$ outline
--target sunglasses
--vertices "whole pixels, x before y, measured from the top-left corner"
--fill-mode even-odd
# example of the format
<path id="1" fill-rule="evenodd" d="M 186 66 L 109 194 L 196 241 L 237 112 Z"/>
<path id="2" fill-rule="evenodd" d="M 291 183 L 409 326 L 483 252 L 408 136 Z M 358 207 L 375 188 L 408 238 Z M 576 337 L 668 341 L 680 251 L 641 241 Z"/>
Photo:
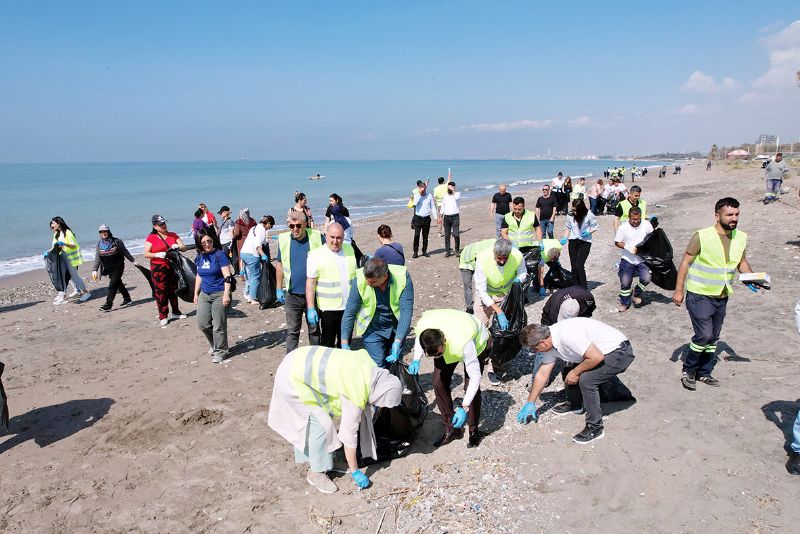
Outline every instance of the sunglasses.
<path id="1" fill-rule="evenodd" d="M 303 227 L 303 224 L 301 223 L 297 223 L 299 224 L 287 224 L 287 226 L 290 230 L 293 229 L 299 229 Z"/>

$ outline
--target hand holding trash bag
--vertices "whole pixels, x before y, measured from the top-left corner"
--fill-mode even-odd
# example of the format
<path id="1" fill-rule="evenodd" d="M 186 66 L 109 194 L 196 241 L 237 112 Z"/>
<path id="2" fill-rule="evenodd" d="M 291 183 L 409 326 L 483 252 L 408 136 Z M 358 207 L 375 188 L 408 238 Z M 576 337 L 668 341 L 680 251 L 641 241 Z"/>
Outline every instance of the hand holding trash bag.
<path id="1" fill-rule="evenodd" d="M 386 361 L 391 364 L 396 362 L 400 358 L 401 343 L 399 340 L 395 340 L 392 345 L 391 352 L 390 354 L 386 356 Z"/>
<path id="2" fill-rule="evenodd" d="M 501 330 L 507 330 L 508 328 L 509 323 L 505 313 L 500 312 L 502 313 L 497 314 L 497 320 Z"/>
<path id="3" fill-rule="evenodd" d="M 410 365 L 409 363 L 408 370 L 409 374 L 414 375 L 418 375 L 419 371 L 420 361 L 418 360 L 414 360 Z"/>

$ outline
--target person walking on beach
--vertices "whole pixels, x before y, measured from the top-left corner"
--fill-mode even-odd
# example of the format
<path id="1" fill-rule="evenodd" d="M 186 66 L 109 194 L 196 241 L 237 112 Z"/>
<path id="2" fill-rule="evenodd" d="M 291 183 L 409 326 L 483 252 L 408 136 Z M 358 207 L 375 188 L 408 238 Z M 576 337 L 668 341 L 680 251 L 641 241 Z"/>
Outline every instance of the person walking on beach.
<path id="1" fill-rule="evenodd" d="M 514 198 L 512 205 L 512 211 L 505 216 L 501 226 L 501 238 L 505 240 L 509 240 L 513 246 L 523 252 L 527 251 L 541 242 L 542 236 L 542 231 L 539 221 L 534 212 L 531 212 L 525 209 L 525 199 L 520 196 Z"/>
<path id="2" fill-rule="evenodd" d="M 50 220 L 50 228 L 53 233 L 52 240 L 52 246 L 57 247 L 66 260 L 67 269 L 71 278 L 70 283 L 73 287 L 73 291 L 66 297 L 69 298 L 79 296 L 79 301 L 84 302 L 91 298 L 91 294 L 78 273 L 78 268 L 83 262 L 81 250 L 74 232 L 71 230 L 62 217 L 58 216 Z M 66 300 L 63 292 L 59 292 L 54 301 L 55 305 L 63 304 Z"/>
<path id="3" fill-rule="evenodd" d="M 646 219 L 647 204 L 646 201 L 640 198 L 642 190 L 640 186 L 633 184 L 627 197 L 619 202 L 616 207 L 615 212 L 614 229 L 617 230 L 621 224 L 627 221 L 629 217 L 629 212 L 632 207 L 638 207 L 641 212 L 641 218 Z"/>
<path id="4" fill-rule="evenodd" d="M 447 189 L 446 195 L 441 202 L 439 220 L 444 225 L 445 257 L 449 257 L 453 255 L 450 238 L 453 236 L 455 251 L 455 255 L 460 255 L 460 211 L 459 202 L 461 193 L 456 191 L 456 186 L 455 182 L 450 182 L 446 185 Z"/>
<path id="5" fill-rule="evenodd" d="M 310 252 L 324 245 L 324 237 L 318 230 L 307 228 L 307 220 L 303 213 L 292 212 L 287 215 L 287 224 L 289 231 L 279 234 L 278 247 L 275 264 L 276 272 L 276 294 L 278 301 L 284 304 L 287 334 L 286 341 L 286 354 L 290 353 L 298 347 L 302 320 L 306 315 L 306 279 L 307 259 Z M 311 345 L 319 345 L 319 324 L 312 325 L 306 317 L 309 341 Z"/>
<path id="6" fill-rule="evenodd" d="M 473 314 L 474 297 L 473 280 L 477 255 L 481 252 L 494 246 L 496 239 L 491 238 L 472 243 L 466 246 L 461 252 L 459 256 L 459 269 L 461 276 L 464 291 L 465 309 L 466 313 Z"/>
<path id="7" fill-rule="evenodd" d="M 746 258 L 747 234 L 737 229 L 740 212 L 738 200 L 726 196 L 715 203 L 715 225 L 694 232 L 678 270 L 676 286 L 672 299 L 677 307 L 685 301 L 694 331 L 684 363 L 681 381 L 684 388 L 694 391 L 698 380 L 707 385 L 718 387 L 721 383 L 711 375 L 716 362 L 715 358 L 716 346 L 725 317 L 728 298 L 733 292 L 733 281 L 737 270 L 741 273 L 751 273 L 752 269 Z M 757 287 L 752 284 L 746 284 L 751 291 L 757 292 Z M 686 283 L 686 293 L 684 296 L 684 283 Z"/>
<path id="8" fill-rule="evenodd" d="M 589 211 L 596 216 L 600 214 L 603 210 L 600 206 L 600 201 L 602 200 L 603 186 L 603 179 L 598 179 L 595 183 L 591 185 L 587 195 L 589 199 Z"/>
<path id="9" fill-rule="evenodd" d="M 542 236 L 546 238 L 553 239 L 554 233 L 554 226 L 557 208 L 557 198 L 552 194 L 550 185 L 545 183 L 542 187 L 543 194 L 537 199 L 534 211 L 540 225 Z"/>
<path id="10" fill-rule="evenodd" d="M 574 443 L 585 444 L 604 438 L 604 433 L 599 388 L 602 384 L 616 379 L 617 375 L 625 372 L 635 358 L 630 342 L 622 332 L 597 320 L 580 317 L 573 317 L 549 326 L 537 325 L 526 325 L 520 335 L 520 343 L 532 350 L 543 353 L 542 362 L 536 374 L 526 403 L 519 412 L 517 419 L 519 423 L 525 424 L 538 419 L 535 403 L 548 381 L 557 357 L 565 361 L 564 379 L 567 402 L 551 409 L 556 414 L 574 413 L 578 414 L 585 413 L 585 428 L 573 437 Z"/>
<path id="11" fill-rule="evenodd" d="M 561 189 L 561 193 L 557 195 L 558 203 L 558 213 L 563 215 L 567 214 L 570 200 L 573 190 L 573 186 L 572 181 L 570 176 L 567 176 L 564 180 Z"/>
<path id="12" fill-rule="evenodd" d="M 341 325 L 342 348 L 349 350 L 353 334 L 361 337 L 363 347 L 380 368 L 395 362 L 400 358 L 402 346 L 410 328 L 414 304 L 414 290 L 410 275 L 404 266 L 389 265 L 380 258 L 370 258 L 364 267 L 356 271 L 356 276 L 351 286 Z"/>
<path id="13" fill-rule="evenodd" d="M 138 264 L 120 239 L 113 236 L 108 226 L 102 223 L 98 230 L 100 238 L 95 250 L 95 257 L 92 274 L 92 279 L 97 281 L 104 275 L 108 276 L 109 280 L 108 292 L 106 301 L 99 309 L 105 312 L 110 311 L 117 291 L 124 297 L 120 307 L 125 307 L 131 304 L 131 297 L 122 280 L 125 266 L 124 260 L 127 259 L 138 266 Z"/>
<path id="14" fill-rule="evenodd" d="M 250 215 L 249 208 L 244 207 L 239 211 L 239 216 L 235 222 L 234 226 L 233 239 L 234 239 L 238 257 L 240 258 L 238 268 L 243 280 L 245 272 L 244 264 L 241 260 L 241 248 L 251 228 L 253 228 L 257 223 Z"/>
<path id="15" fill-rule="evenodd" d="M 219 229 L 216 219 L 213 213 L 208 208 L 205 203 L 199 203 L 198 207 L 203 213 L 202 217 L 207 226 L 212 227 L 215 233 L 218 233 Z"/>
<path id="16" fill-rule="evenodd" d="M 219 231 L 219 240 L 223 250 L 229 259 L 234 274 L 238 273 L 238 250 L 233 239 L 235 223 L 231 218 L 231 214 L 230 209 L 227 205 L 223 205 L 218 212 L 220 216 Z"/>
<path id="17" fill-rule="evenodd" d="M 212 358 L 212 363 L 222 363 L 229 353 L 227 331 L 226 311 L 230 304 L 233 275 L 229 260 L 213 232 L 204 229 L 194 237 L 199 254 L 196 259 L 197 275 L 195 279 L 194 296 L 194 302 L 197 307 L 197 325 L 208 341 L 209 347 L 208 353 Z"/>
<path id="18" fill-rule="evenodd" d="M 354 251 L 351 245 L 344 243 L 344 228 L 338 223 L 329 223 L 326 231 L 325 244 L 308 253 L 306 273 L 306 287 L 305 291 L 307 308 L 306 316 L 310 327 L 320 325 L 320 344 L 324 346 L 340 348 L 342 340 L 341 336 L 342 318 L 348 301 L 351 285 L 356 276 L 357 263 Z"/>
<path id="19" fill-rule="evenodd" d="M 641 208 L 633 207 L 628 210 L 629 219 L 620 225 L 615 234 L 614 240 L 616 246 L 622 250 L 622 255 L 619 265 L 619 275 L 621 288 L 619 295 L 620 303 L 618 309 L 620 313 L 628 310 L 632 301 L 635 306 L 642 304 L 641 295 L 644 289 L 651 279 L 650 269 L 641 257 L 637 255 L 637 246 L 643 242 L 654 230 L 650 222 L 642 219 Z M 630 290 L 635 276 L 639 279 L 635 289 Z"/>
<path id="20" fill-rule="evenodd" d="M 775 159 L 769 162 L 765 168 L 766 178 L 766 192 L 763 202 L 765 205 L 776 201 L 781 189 L 784 178 L 789 175 L 789 169 L 780 152 L 775 155 Z"/>
<path id="21" fill-rule="evenodd" d="M 245 293 L 245 299 L 248 304 L 258 304 L 258 288 L 260 284 L 261 274 L 261 261 L 270 262 L 270 254 L 268 238 L 268 230 L 274 226 L 274 217 L 266 215 L 261 218 L 259 223 L 250 229 L 242 246 L 240 255 L 245 267 L 246 276 Z"/>
<path id="22" fill-rule="evenodd" d="M 568 251 L 575 284 L 587 289 L 587 278 L 585 268 L 585 264 L 591 249 L 592 235 L 599 228 L 594 216 L 587 208 L 582 199 L 575 199 L 572 203 L 573 210 L 566 218 L 564 238 L 568 240 Z"/>
<path id="23" fill-rule="evenodd" d="M 501 226 L 504 218 L 510 211 L 510 206 L 512 202 L 512 195 L 508 193 L 506 184 L 500 184 L 498 187 L 498 192 L 493 195 L 489 208 L 490 214 L 494 214 L 495 222 L 495 229 L 496 233 L 495 238 L 499 238 L 501 234 Z"/>
<path id="24" fill-rule="evenodd" d="M 488 357 L 487 345 L 489 333 L 486 327 L 480 323 L 476 317 L 456 310 L 446 309 L 437 309 L 424 312 L 415 328 L 416 336 L 413 360 L 408 369 L 410 374 L 417 375 L 423 355 L 433 358 L 434 370 L 432 381 L 436 399 L 436 404 L 441 416 L 443 431 L 442 436 L 433 443 L 434 447 L 444 446 L 463 436 L 463 426 L 467 424 L 469 431 L 468 448 L 478 447 L 482 437 L 478 430 L 481 406 L 481 395 L 480 384 L 483 367 Z M 464 363 L 464 396 L 460 407 L 454 410 L 451 388 L 453 373 L 460 362 Z"/>
<path id="25" fill-rule="evenodd" d="M 443 223 L 441 215 L 443 200 L 447 194 L 448 186 L 445 182 L 445 177 L 438 177 L 438 185 L 433 189 L 433 194 L 438 212 L 439 212 L 440 216 L 437 222 L 438 237 L 444 237 L 443 231 Z"/>
<path id="26" fill-rule="evenodd" d="M 295 192 L 294 198 L 295 200 L 295 205 L 291 207 L 288 211 L 287 215 L 292 212 L 300 212 L 305 216 L 307 220 L 308 228 L 314 228 L 314 221 L 312 213 L 310 208 L 307 204 L 307 197 L 304 193 L 300 192 Z"/>
<path id="27" fill-rule="evenodd" d="M 412 221 L 412 225 L 414 229 L 413 248 L 413 253 L 412 258 L 419 258 L 420 233 L 422 236 L 422 255 L 428 258 L 428 237 L 432 219 L 438 219 L 437 210 L 433 196 L 427 192 L 427 184 L 419 179 L 417 182 L 417 189 L 414 193 L 413 204 L 414 202 L 414 215 Z"/>
<path id="28" fill-rule="evenodd" d="M 147 237 L 144 244 L 144 257 L 150 260 L 151 279 L 153 287 L 153 294 L 158 310 L 160 325 L 165 328 L 171 319 L 185 319 L 188 317 L 180 311 L 176 293 L 177 287 L 177 276 L 172 266 L 166 258 L 169 250 L 185 251 L 186 247 L 179 236 L 175 233 L 168 231 L 166 219 L 160 215 L 152 215 L 152 231 Z M 170 306 L 173 314 L 169 316 Z"/>

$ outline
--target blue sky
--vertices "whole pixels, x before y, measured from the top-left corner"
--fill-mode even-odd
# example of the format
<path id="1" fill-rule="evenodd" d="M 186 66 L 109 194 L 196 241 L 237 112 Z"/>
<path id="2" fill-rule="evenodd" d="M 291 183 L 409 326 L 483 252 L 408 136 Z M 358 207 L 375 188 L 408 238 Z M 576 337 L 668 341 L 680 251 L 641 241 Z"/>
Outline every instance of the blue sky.
<path id="1" fill-rule="evenodd" d="M 1 0 L 0 27 L 0 162 L 274 159 L 400 159 L 534 156 L 538 154 L 641 154 L 656 151 L 706 149 L 713 143 L 730 144 L 753 140 L 762 132 L 800 140 L 800 88 L 793 77 L 800 68 L 800 1 L 778 1 L 756 8 L 752 2 L 303 2 L 22 2 Z"/>

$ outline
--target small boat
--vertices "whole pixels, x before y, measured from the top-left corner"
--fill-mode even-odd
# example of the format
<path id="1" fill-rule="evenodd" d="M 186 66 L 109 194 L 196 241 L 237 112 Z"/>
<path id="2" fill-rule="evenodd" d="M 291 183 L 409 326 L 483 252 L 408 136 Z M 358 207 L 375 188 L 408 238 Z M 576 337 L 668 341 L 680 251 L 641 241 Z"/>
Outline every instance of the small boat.
<path id="1" fill-rule="evenodd" d="M 325 179 L 325 176 L 323 175 L 318 174 L 307 177 L 310 180 L 315 180 L 313 181 Z"/>

